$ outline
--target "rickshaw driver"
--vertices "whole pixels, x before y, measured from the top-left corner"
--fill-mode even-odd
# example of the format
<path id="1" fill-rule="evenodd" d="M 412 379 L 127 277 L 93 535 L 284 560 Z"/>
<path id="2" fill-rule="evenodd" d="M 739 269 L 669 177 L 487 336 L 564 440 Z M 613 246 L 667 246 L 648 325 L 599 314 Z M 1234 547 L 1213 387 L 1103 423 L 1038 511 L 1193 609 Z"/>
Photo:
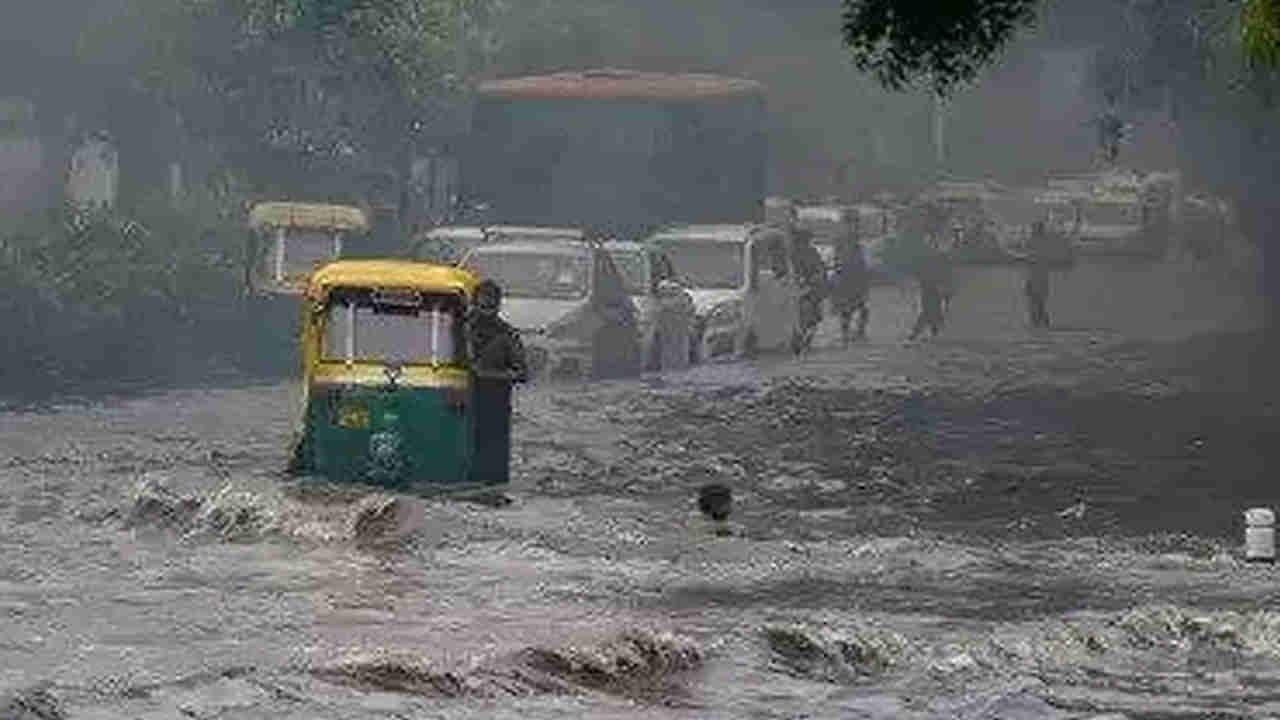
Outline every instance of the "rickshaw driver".
<path id="1" fill-rule="evenodd" d="M 473 309 L 468 318 L 468 331 L 475 378 L 475 449 L 473 477 L 486 484 L 506 484 L 509 478 L 511 398 L 512 384 L 528 382 L 528 370 L 524 347 L 517 330 L 500 318 L 502 292 L 500 286 L 492 280 L 484 280 L 476 286 Z"/>

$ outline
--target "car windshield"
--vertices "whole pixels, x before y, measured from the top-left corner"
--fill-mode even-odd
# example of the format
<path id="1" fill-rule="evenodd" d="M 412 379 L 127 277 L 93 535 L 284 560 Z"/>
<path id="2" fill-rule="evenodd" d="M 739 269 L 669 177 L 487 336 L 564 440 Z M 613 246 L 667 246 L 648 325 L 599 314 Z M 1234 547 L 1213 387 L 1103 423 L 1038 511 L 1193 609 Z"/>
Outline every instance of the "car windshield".
<path id="1" fill-rule="evenodd" d="M 507 297 L 572 300 L 582 299 L 588 295 L 590 276 L 589 256 L 586 251 L 579 253 L 502 250 L 488 250 L 472 254 L 466 262 L 467 268 L 480 276 L 497 282 Z"/>
<path id="2" fill-rule="evenodd" d="M 482 241 L 472 237 L 443 235 L 429 236 L 418 245 L 416 259 L 420 260 L 450 264 L 457 262 L 471 248 L 479 245 Z"/>
<path id="3" fill-rule="evenodd" d="M 648 270 L 643 252 L 616 250 L 610 252 L 610 257 L 621 275 L 628 295 L 646 295 L 649 290 L 649 283 Z"/>
<path id="4" fill-rule="evenodd" d="M 677 272 L 691 287 L 705 289 L 738 289 L 744 285 L 745 245 L 740 242 L 708 241 L 704 240 L 659 240 L 660 245 L 670 258 Z"/>
<path id="5" fill-rule="evenodd" d="M 1084 221 L 1091 225 L 1137 225 L 1140 221 L 1139 208 L 1135 205 L 1120 203 L 1089 203 L 1084 210 Z"/>
<path id="6" fill-rule="evenodd" d="M 450 364 L 462 360 L 462 345 L 458 337 L 462 304 L 455 296 L 409 293 L 393 293 L 354 290 L 334 293 L 327 311 L 323 358 L 332 361 L 356 361 L 407 364 Z"/>

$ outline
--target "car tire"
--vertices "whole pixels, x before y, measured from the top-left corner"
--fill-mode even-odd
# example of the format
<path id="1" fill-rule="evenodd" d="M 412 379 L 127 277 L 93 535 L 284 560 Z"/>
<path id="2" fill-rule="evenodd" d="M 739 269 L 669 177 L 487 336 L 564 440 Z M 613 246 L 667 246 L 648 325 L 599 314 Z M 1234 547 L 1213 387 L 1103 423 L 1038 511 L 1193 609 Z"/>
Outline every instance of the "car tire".
<path id="1" fill-rule="evenodd" d="M 758 341 L 754 330 L 749 330 L 743 339 L 741 349 L 739 356 L 744 359 L 751 359 L 757 357 L 759 352 Z"/>

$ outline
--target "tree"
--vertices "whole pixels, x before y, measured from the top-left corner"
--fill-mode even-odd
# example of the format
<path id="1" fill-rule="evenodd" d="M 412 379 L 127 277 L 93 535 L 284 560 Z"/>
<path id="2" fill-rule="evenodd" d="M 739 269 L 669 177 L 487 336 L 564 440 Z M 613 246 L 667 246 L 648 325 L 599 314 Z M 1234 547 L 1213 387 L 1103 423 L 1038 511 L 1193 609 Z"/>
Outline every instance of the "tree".
<path id="1" fill-rule="evenodd" d="M 1038 0 L 958 0 L 942 3 L 931 0 L 844 0 L 843 37 L 858 68 L 875 76 L 888 89 L 899 90 L 923 81 L 940 94 L 948 94 L 959 84 L 973 80 L 1010 43 L 1018 29 L 1034 21 Z"/>
<path id="2" fill-rule="evenodd" d="M 1034 25 L 1039 7 L 1053 4 L 1053 0 L 958 0 L 941 4 L 930 0 L 843 0 L 843 39 L 857 68 L 874 75 L 884 87 L 897 91 L 924 81 L 940 92 L 949 92 L 958 84 L 971 81 L 1007 48 L 1020 30 Z M 1147 23 L 1158 18 L 1160 23 L 1183 24 L 1191 33 L 1222 26 L 1223 17 L 1234 13 L 1239 22 L 1242 54 L 1252 63 L 1269 67 L 1280 65 L 1280 0 L 1247 0 L 1241 5 L 1230 0 L 1128 0 L 1124 2 L 1078 2 L 1092 14 L 1113 16 L 1116 10 L 1143 14 Z M 1171 33 L 1155 33 L 1157 39 L 1171 39 Z M 1145 58 L 1153 58 L 1159 53 L 1147 52 Z"/>
<path id="3" fill-rule="evenodd" d="M 1163 102 L 1177 120 L 1182 169 L 1189 179 L 1231 196 L 1236 201 L 1243 230 L 1262 247 L 1266 288 L 1273 292 L 1272 306 L 1280 310 L 1280 238 L 1275 236 L 1280 214 L 1280 0 L 1125 0 L 1046 0 L 1041 9 L 1055 9 L 1069 16 L 1101 18 L 1091 33 L 1074 39 L 1083 43 L 1102 43 L 1094 79 L 1102 96 L 1135 107 Z M 915 0 L 844 0 L 844 39 L 856 65 L 893 90 L 924 82 L 943 92 L 973 78 L 1013 41 L 1019 29 L 1035 25 L 1035 1 L 977 0 L 944 4 Z M 1115 133 L 1102 134 L 1110 146 Z"/>

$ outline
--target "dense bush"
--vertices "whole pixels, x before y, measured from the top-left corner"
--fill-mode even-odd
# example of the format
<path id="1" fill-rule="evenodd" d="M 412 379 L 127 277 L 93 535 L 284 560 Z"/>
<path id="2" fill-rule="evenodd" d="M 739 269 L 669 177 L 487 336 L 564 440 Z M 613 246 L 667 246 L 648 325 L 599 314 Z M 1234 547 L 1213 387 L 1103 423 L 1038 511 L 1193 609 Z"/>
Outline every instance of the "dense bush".
<path id="1" fill-rule="evenodd" d="M 166 381 L 192 371 L 200 372 L 239 354 L 228 338 L 234 338 L 240 303 L 240 236 L 231 222 L 201 223 L 201 214 L 188 208 L 138 212 L 138 220 L 107 210 L 87 211 L 69 207 L 56 208 L 0 241 L 0 311 L 9 341 L 7 351 L 0 359 L 0 395 L 40 392 L 68 384 L 111 384 L 121 381 Z"/>

